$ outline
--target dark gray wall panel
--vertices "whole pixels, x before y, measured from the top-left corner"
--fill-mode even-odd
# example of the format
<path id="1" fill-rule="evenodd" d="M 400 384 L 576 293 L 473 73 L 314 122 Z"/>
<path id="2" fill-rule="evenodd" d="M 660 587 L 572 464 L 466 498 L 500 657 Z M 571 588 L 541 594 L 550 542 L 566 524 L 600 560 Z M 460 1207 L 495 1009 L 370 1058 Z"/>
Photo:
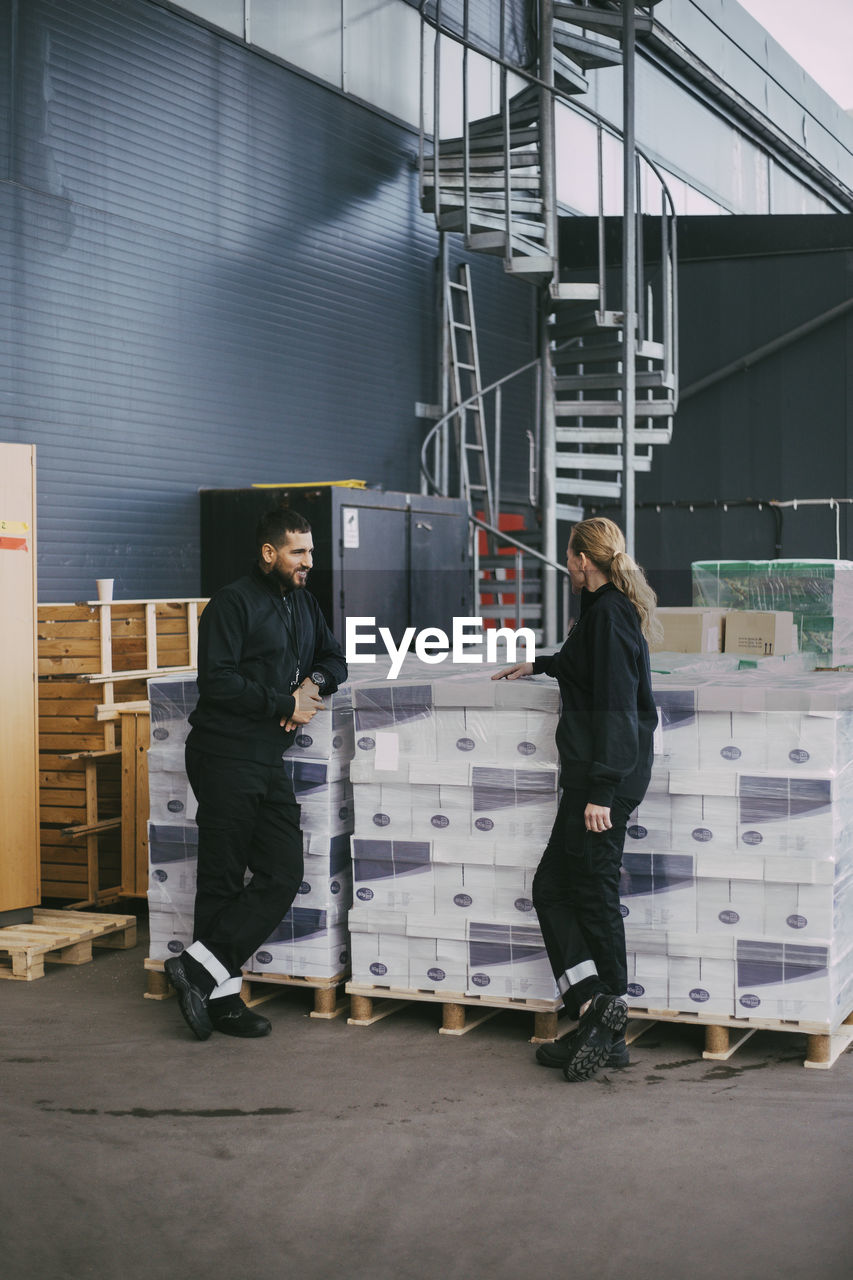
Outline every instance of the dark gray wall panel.
<path id="1" fill-rule="evenodd" d="M 782 558 L 835 558 L 836 514 L 828 508 L 807 505 L 776 514 L 759 500 L 844 498 L 853 495 L 850 445 L 853 411 L 849 372 L 853 364 L 853 320 L 848 313 L 770 356 L 683 401 L 676 416 L 673 443 L 656 451 L 652 473 L 638 477 L 637 498 L 648 505 L 637 513 L 637 557 L 655 574 L 664 604 L 690 604 L 689 567 L 693 559 L 774 559 L 780 528 Z M 788 247 L 772 246 L 770 229 L 766 253 L 757 253 L 755 225 L 769 219 L 696 219 L 700 229 L 725 240 L 725 256 L 681 260 L 679 287 L 682 384 L 685 388 L 853 297 L 853 217 L 787 219 L 782 229 Z M 853 558 L 853 523 L 842 506 L 840 526 L 842 558 Z M 681 242 L 685 247 L 697 233 L 682 220 Z M 727 511 L 702 506 L 728 499 L 732 504 Z M 835 248 L 822 248 L 826 232 L 834 232 Z M 737 256 L 738 229 L 742 234 L 743 256 Z"/>
<path id="2" fill-rule="evenodd" d="M 0 0 L 0 45 L 12 49 L 13 72 L 0 97 L 8 107 L 0 152 L 0 226 L 5 280 L 0 437 L 38 445 L 40 598 L 90 597 L 96 576 L 113 575 L 119 596 L 179 595 L 198 591 L 198 487 L 357 477 L 393 490 L 418 488 L 417 456 L 425 425 L 414 418 L 415 401 L 435 402 L 435 228 L 417 203 L 416 138 L 402 127 L 175 13 L 141 0 Z M 499 260 L 481 258 L 474 265 L 486 377 L 496 378 L 534 355 L 533 290 L 504 277 Z M 529 403 L 521 396 L 518 413 L 529 418 Z"/>

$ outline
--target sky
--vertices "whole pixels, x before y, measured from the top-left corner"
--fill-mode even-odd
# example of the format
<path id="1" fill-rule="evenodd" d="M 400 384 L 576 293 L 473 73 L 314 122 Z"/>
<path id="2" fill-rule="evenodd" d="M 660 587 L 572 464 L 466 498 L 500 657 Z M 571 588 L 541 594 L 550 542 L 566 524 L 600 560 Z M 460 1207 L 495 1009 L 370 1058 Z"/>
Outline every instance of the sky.
<path id="1" fill-rule="evenodd" d="M 800 64 L 845 110 L 853 110 L 853 0 L 737 0 Z"/>

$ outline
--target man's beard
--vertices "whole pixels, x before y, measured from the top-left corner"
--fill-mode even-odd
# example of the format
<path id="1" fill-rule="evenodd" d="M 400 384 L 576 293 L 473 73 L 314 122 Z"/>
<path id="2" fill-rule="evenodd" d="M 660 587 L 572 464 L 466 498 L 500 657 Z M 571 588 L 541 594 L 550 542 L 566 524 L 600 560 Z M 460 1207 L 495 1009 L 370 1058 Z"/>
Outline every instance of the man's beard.
<path id="1" fill-rule="evenodd" d="M 301 589 L 306 585 L 298 578 L 298 571 L 284 571 L 273 565 L 270 571 L 270 576 L 274 579 L 282 593 L 287 593 L 292 590 Z"/>

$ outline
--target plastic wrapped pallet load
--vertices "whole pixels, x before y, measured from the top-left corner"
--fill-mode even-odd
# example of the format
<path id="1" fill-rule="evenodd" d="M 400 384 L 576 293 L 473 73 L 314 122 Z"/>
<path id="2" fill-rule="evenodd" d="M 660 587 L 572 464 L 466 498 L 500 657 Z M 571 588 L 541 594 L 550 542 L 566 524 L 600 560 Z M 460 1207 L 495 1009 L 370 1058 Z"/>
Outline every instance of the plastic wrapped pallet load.
<path id="1" fill-rule="evenodd" d="M 811 559 L 807 560 L 732 561 L 701 561 L 692 564 L 693 605 L 698 607 L 757 611 L 792 611 L 799 651 L 818 654 L 823 665 L 836 667 L 853 663 L 853 561 Z"/>
<path id="2" fill-rule="evenodd" d="M 628 825 L 621 889 L 631 972 L 629 999 L 635 1006 L 807 1022 L 835 1029 L 853 1009 L 853 679 L 836 673 L 793 674 L 761 669 L 717 675 L 659 676 L 654 681 L 661 722 L 652 786 Z"/>
<path id="3" fill-rule="evenodd" d="M 375 987 L 514 999 L 556 1000 L 558 996 L 531 899 L 532 876 L 552 826 L 558 802 L 558 768 L 554 739 L 559 706 L 558 685 L 546 677 L 494 682 L 488 678 L 495 668 L 479 668 L 477 672 L 429 677 L 407 673 L 402 680 L 360 683 L 354 690 L 355 756 L 351 766 L 356 824 L 352 841 L 354 906 L 350 914 L 353 981 Z"/>
<path id="4" fill-rule="evenodd" d="M 346 971 L 348 959 L 347 915 L 352 899 L 352 873 L 349 842 L 353 824 L 352 792 L 348 774 L 353 745 L 351 697 L 348 685 L 326 700 L 326 710 L 318 714 L 283 757 L 302 814 L 304 877 L 292 908 L 264 945 L 247 961 L 246 972 L 332 979 Z M 197 835 L 194 800 L 185 772 L 183 753 L 189 727 L 187 717 L 197 702 L 196 679 L 183 676 L 150 680 L 151 742 L 148 755 L 151 804 L 149 827 L 149 915 L 151 936 L 150 959 L 163 960 L 183 950 L 191 942 L 197 859 Z"/>

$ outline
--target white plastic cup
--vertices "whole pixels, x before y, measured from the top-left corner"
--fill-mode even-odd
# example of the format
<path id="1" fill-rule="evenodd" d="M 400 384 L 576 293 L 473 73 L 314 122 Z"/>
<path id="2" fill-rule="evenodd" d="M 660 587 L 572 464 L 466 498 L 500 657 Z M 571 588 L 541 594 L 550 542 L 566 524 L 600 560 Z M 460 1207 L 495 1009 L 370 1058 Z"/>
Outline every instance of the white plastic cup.
<path id="1" fill-rule="evenodd" d="M 96 579 L 98 601 L 103 602 L 110 602 L 113 598 L 113 594 L 114 578 L 105 579 Z"/>

